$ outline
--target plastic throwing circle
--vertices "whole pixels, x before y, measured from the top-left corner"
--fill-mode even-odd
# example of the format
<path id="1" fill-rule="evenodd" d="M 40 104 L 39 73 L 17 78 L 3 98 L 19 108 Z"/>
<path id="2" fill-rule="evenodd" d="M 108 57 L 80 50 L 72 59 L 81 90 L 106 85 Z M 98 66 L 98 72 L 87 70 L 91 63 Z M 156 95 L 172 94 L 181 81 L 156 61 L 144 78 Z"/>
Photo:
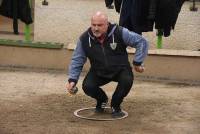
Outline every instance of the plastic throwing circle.
<path id="1" fill-rule="evenodd" d="M 76 109 L 78 110 L 74 111 L 74 114 L 76 117 L 88 120 L 99 121 L 111 121 L 123 119 L 127 117 L 128 117 L 128 113 L 126 111 L 122 110 L 122 111 L 124 114 L 123 116 L 119 117 L 112 117 L 111 112 L 95 113 L 94 110 L 95 112 L 95 107 L 89 107 L 87 108 Z M 80 114 L 81 112 L 85 112 L 83 111 L 90 111 L 90 114 L 91 112 L 94 116 L 92 117 L 85 116 Z M 101 115 L 103 115 L 106 114 L 108 115 L 109 113 L 109 117 L 107 118 L 99 118 L 95 117 L 96 114 L 96 116 Z M 112 109 L 109 107 L 105 107 L 105 110 Z"/>

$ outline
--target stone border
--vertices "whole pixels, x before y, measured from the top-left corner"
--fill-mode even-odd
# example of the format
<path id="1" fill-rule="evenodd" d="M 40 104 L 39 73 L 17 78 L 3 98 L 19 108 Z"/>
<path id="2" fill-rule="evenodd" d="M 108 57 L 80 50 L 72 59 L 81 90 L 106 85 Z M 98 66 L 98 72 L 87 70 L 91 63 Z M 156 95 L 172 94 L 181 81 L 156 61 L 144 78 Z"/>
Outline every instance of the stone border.
<path id="1" fill-rule="evenodd" d="M 134 72 L 136 77 L 141 79 L 169 81 L 176 82 L 186 83 L 198 85 L 200 84 L 200 70 L 199 72 L 200 64 L 200 51 L 192 51 L 186 50 L 188 51 L 170 50 L 163 50 L 149 50 L 149 54 L 145 61 L 146 71 L 142 74 Z M 71 57 L 74 49 L 63 48 L 61 49 L 48 49 L 38 48 L 24 47 L 12 46 L 0 45 L 0 66 L 11 67 L 17 67 L 38 68 L 49 69 L 68 70 L 68 66 L 71 60 Z M 83 72 L 87 72 L 90 65 L 88 60 L 83 68 Z M 130 62 L 132 62 L 134 55 L 134 49 L 128 54 Z"/>
<path id="2" fill-rule="evenodd" d="M 29 41 L 31 42 L 20 40 L 12 40 L 4 39 L 0 39 L 0 45 L 5 46 L 11 46 L 20 47 L 24 47 L 39 48 L 54 49 L 62 49 L 64 45 L 63 43 L 59 43 L 45 42 L 33 42 Z"/>
<path id="3" fill-rule="evenodd" d="M 180 50 L 164 49 L 156 49 L 154 50 L 149 50 L 148 53 L 150 55 L 159 55 L 174 56 L 183 56 L 196 57 L 200 57 L 200 51 L 184 50 Z M 73 51 L 75 49 L 75 45 L 73 44 L 68 44 L 66 48 L 69 50 Z M 127 48 L 127 52 L 130 54 L 134 54 L 135 53 L 135 49 L 133 48 Z"/>

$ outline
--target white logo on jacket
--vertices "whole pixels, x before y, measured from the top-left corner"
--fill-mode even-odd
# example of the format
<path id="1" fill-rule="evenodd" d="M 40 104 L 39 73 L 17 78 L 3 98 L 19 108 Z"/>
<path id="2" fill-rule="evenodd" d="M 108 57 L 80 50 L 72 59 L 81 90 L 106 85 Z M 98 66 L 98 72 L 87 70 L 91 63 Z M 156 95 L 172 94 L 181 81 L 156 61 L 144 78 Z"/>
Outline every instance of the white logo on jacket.
<path id="1" fill-rule="evenodd" d="M 111 46 L 112 50 L 115 50 L 117 46 L 117 43 L 113 42 L 114 43 L 110 43 L 110 48 Z"/>

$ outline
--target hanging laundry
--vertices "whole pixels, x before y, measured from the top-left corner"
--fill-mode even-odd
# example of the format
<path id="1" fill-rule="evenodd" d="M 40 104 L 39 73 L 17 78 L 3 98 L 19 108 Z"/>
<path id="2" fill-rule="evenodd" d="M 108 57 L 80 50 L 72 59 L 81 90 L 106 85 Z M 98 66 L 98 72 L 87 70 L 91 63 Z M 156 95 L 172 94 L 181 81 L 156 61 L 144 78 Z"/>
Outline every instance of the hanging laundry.
<path id="1" fill-rule="evenodd" d="M 161 29 L 163 31 L 163 35 L 166 37 L 170 36 L 170 34 L 171 30 L 175 28 L 175 25 L 180 11 L 183 4 L 186 0 L 158 0 L 157 3 L 156 15 L 155 22 L 155 28 L 157 29 Z"/>
<path id="2" fill-rule="evenodd" d="M 154 26 L 155 24 L 155 28 L 160 30 L 163 31 L 163 35 L 166 37 L 170 35 L 171 28 L 172 29 L 174 29 L 178 16 L 179 13 L 183 4 L 186 0 L 115 0 L 115 6 L 116 12 L 120 13 L 119 25 L 128 28 L 128 29 L 137 33 L 140 34 L 143 32 L 153 31 Z"/>
<path id="3" fill-rule="evenodd" d="M 33 21 L 31 15 L 31 9 L 29 4 L 29 0 L 3 0 L 1 5 L 0 8 L 0 14 L 6 17 L 12 18 L 13 20 L 13 29 L 15 34 L 18 34 L 18 22 L 17 20 L 19 19 L 26 24 L 27 24 L 27 25 L 32 23 Z"/>
<path id="4" fill-rule="evenodd" d="M 105 0 L 106 7 L 109 3 L 111 6 L 114 1 L 114 3 L 116 12 L 120 13 L 120 11 L 122 0 Z"/>
<path id="5" fill-rule="evenodd" d="M 125 27 L 130 30 L 140 34 L 143 32 L 153 31 L 153 26 L 154 18 L 149 14 L 155 14 L 153 11 L 154 6 L 150 6 L 154 0 L 115 0 L 115 6 L 116 12 L 120 13 L 119 25 Z"/>
<path id="6" fill-rule="evenodd" d="M 2 4 L 0 8 L 0 14 L 7 17 L 12 18 L 13 18 L 13 14 L 16 13 L 13 11 L 16 11 L 17 18 L 19 19 L 23 22 L 27 24 L 31 24 L 33 21 L 31 15 L 31 11 L 29 3 L 29 0 L 3 0 Z"/>
<path id="7" fill-rule="evenodd" d="M 105 4 L 108 9 L 113 9 L 114 8 L 112 4 L 114 0 L 105 0 Z"/>
<path id="8" fill-rule="evenodd" d="M 3 0 L 0 0 L 0 7 L 1 5 L 1 4 Z"/>

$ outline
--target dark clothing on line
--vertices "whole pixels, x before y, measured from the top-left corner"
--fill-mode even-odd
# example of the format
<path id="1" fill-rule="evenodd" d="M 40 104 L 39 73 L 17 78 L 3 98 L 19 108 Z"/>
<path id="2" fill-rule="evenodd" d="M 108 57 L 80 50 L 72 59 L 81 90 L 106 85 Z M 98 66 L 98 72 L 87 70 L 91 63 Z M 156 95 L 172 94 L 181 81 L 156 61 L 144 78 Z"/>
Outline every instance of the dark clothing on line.
<path id="1" fill-rule="evenodd" d="M 164 36 L 167 37 L 170 35 L 171 29 L 174 29 L 175 27 L 176 22 L 178 17 L 178 15 L 184 2 L 186 1 L 184 0 L 158 0 L 157 3 L 156 15 L 155 22 L 155 28 L 158 29 L 162 29 L 163 31 Z"/>
<path id="2" fill-rule="evenodd" d="M 105 0 L 106 8 L 109 4 L 110 6 L 114 1 L 114 4 L 116 12 L 120 13 L 120 11 L 122 0 Z"/>
<path id="3" fill-rule="evenodd" d="M 113 1 L 114 0 L 105 0 L 105 4 L 107 8 L 108 6 L 112 5 Z"/>
<path id="4" fill-rule="evenodd" d="M 0 8 L 0 14 L 7 17 L 11 18 L 15 18 L 19 19 L 23 22 L 27 24 L 31 24 L 33 21 L 31 15 L 31 11 L 29 3 L 29 0 L 3 0 L 2 4 Z"/>
<path id="5" fill-rule="evenodd" d="M 130 30 L 140 34 L 143 32 L 153 31 L 153 27 L 155 23 L 155 29 L 160 29 L 162 30 L 165 37 L 169 36 L 170 34 L 171 29 L 174 29 L 178 16 L 179 13 L 183 4 L 186 0 L 115 0 L 115 7 L 117 12 L 120 13 L 120 17 L 119 24 L 120 25 L 129 29 Z"/>
<path id="6" fill-rule="evenodd" d="M 29 0 L 3 0 L 1 5 L 0 8 L 0 14 L 6 17 L 12 18 L 13 20 L 13 27 L 14 33 L 18 34 L 18 19 L 19 19 L 26 24 L 31 24 L 33 21 L 31 15 L 31 11 L 29 3 Z"/>
<path id="7" fill-rule="evenodd" d="M 119 24 L 120 25 L 127 28 L 132 31 L 136 32 L 136 33 L 140 34 L 143 32 L 153 31 L 153 26 L 154 18 L 149 17 L 150 15 L 148 14 L 153 14 L 153 10 L 150 10 L 150 0 L 126 0 L 122 1 Z M 151 7 L 152 9 L 152 6 Z M 150 11 L 152 12 L 149 12 Z"/>

